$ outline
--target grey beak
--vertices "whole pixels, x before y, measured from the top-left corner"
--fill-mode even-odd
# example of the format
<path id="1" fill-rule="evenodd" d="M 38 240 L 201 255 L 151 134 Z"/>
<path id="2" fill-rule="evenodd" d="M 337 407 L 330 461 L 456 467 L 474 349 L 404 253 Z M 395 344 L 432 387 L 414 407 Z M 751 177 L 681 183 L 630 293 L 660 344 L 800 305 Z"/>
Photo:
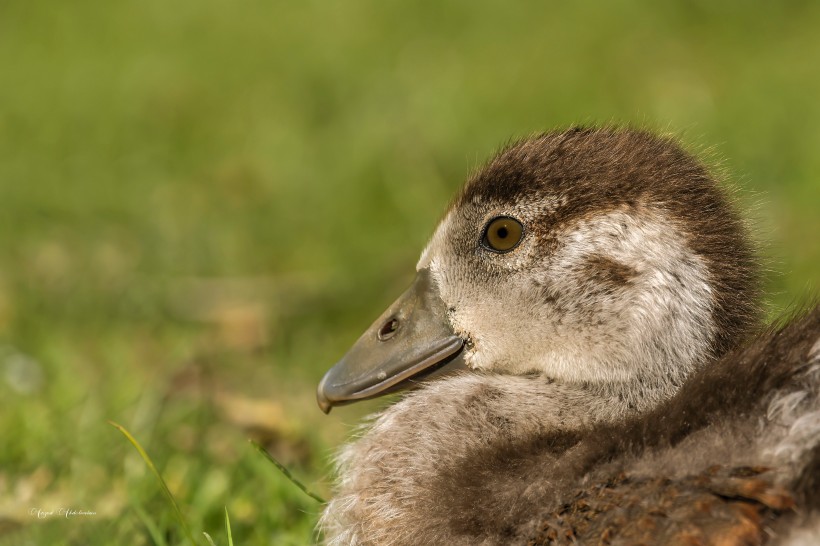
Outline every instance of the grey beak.
<path id="1" fill-rule="evenodd" d="M 454 333 L 446 317 L 446 307 L 427 269 L 419 271 L 414 282 L 370 327 L 339 362 L 326 373 L 317 388 L 317 402 L 322 411 L 328 414 L 332 407 L 378 396 L 417 385 L 418 381 L 447 373 L 465 367 L 462 359 L 458 358 L 465 342 Z"/>

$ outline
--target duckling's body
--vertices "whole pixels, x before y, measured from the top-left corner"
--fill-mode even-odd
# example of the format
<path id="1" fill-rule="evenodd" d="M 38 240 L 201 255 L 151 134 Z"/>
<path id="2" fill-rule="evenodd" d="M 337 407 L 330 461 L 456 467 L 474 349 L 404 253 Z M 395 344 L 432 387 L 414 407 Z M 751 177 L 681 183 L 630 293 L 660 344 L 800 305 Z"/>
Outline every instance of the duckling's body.
<path id="1" fill-rule="evenodd" d="M 814 473 L 820 466 L 820 311 L 815 310 L 778 333 L 763 334 L 744 349 L 737 348 L 757 327 L 757 268 L 742 224 L 706 170 L 673 142 L 638 130 L 590 129 L 548 134 L 510 146 L 472 178 L 451 206 L 418 263 L 418 283 L 381 317 L 319 387 L 323 408 L 412 384 L 419 373 L 455 358 L 470 370 L 430 381 L 378 415 L 360 438 L 346 446 L 340 455 L 340 486 L 321 519 L 327 540 L 335 544 L 486 544 L 620 541 L 626 543 L 718 536 L 765 538 L 764 528 L 778 529 L 778 521 L 809 521 L 791 507 L 820 508 Z"/>

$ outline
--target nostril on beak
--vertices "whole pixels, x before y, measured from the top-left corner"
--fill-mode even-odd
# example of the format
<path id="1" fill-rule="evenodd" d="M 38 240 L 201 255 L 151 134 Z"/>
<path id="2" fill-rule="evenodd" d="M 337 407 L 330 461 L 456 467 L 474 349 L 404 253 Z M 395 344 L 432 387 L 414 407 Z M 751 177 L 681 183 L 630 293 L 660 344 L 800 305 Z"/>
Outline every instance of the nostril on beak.
<path id="1" fill-rule="evenodd" d="M 393 337 L 398 329 L 400 324 L 398 318 L 391 318 L 386 321 L 378 331 L 377 337 L 381 341 L 386 341 Z"/>

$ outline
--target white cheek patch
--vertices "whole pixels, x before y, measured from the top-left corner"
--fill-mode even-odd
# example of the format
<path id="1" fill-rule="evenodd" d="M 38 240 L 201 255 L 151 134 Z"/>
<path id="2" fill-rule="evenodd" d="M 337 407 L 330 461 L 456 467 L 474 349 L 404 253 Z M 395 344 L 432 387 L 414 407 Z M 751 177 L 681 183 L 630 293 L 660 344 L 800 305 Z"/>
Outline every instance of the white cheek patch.
<path id="1" fill-rule="evenodd" d="M 583 380 L 595 375 L 625 378 L 645 375 L 650 380 L 666 374 L 666 379 L 678 385 L 692 368 L 708 356 L 715 330 L 712 314 L 714 306 L 707 265 L 689 249 L 678 227 L 657 213 L 643 209 L 636 213 L 617 210 L 581 222 L 565 237 L 559 250 L 542 273 L 542 282 L 567 297 L 560 319 L 555 325 L 555 332 L 566 348 L 573 348 L 584 361 L 583 367 L 559 344 L 553 353 L 561 375 Z M 584 263 L 598 255 L 635 273 L 628 282 L 613 291 L 579 291 L 583 285 L 594 281 L 585 274 Z"/>
<path id="2" fill-rule="evenodd" d="M 471 367 L 516 374 L 538 371 L 563 381 L 605 384 L 641 380 L 661 397 L 672 393 L 694 367 L 708 356 L 716 328 L 712 318 L 713 304 L 707 265 L 688 248 L 679 228 L 656 212 L 616 210 L 583 220 L 567 229 L 554 256 L 537 256 L 538 247 L 529 244 L 498 258 L 508 271 L 492 287 L 481 283 L 481 277 L 449 249 L 445 236 L 451 227 L 452 213 L 445 218 L 419 261 L 419 267 L 431 267 L 447 305 L 455 309 L 450 318 L 457 333 L 469 338 L 474 345 L 464 354 Z M 615 287 L 596 287 L 587 267 L 591 258 L 602 257 L 635 273 L 628 283 Z"/>

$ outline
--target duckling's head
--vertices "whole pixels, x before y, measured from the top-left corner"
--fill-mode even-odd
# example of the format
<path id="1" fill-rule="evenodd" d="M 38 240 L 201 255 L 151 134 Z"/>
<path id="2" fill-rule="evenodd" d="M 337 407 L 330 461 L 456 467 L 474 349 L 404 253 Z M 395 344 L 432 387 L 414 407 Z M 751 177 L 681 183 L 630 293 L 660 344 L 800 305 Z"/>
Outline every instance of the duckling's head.
<path id="1" fill-rule="evenodd" d="M 541 374 L 555 381 L 579 384 L 616 395 L 638 410 L 672 394 L 695 367 L 735 346 L 757 318 L 757 267 L 743 226 L 727 197 L 701 163 L 669 139 L 638 130 L 579 129 L 550 133 L 512 144 L 469 179 L 444 216 L 418 261 L 416 282 L 371 327 L 320 383 L 318 398 L 322 409 L 405 387 L 453 362 L 495 374 Z"/>

